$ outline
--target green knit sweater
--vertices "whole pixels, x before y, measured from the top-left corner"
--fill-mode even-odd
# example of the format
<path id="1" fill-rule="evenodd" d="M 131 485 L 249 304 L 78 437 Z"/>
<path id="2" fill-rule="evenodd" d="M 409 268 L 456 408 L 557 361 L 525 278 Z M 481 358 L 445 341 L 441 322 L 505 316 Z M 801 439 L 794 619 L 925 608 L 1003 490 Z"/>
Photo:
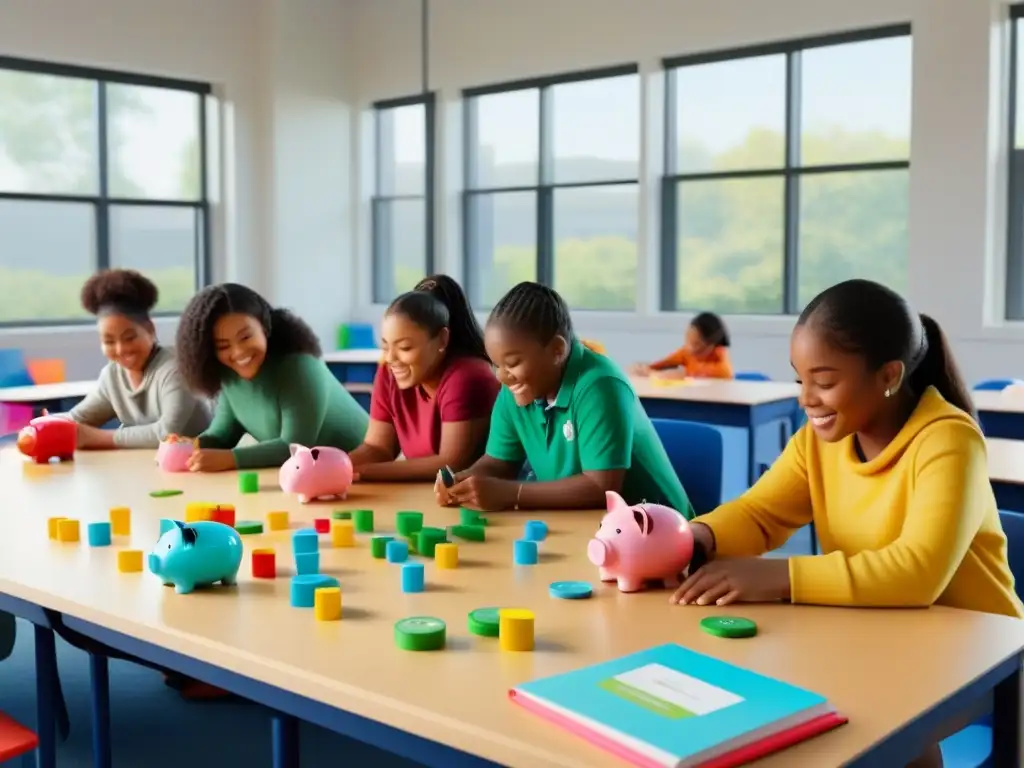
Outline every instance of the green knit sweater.
<path id="1" fill-rule="evenodd" d="M 362 442 L 369 422 L 369 415 L 333 375 L 322 360 L 307 354 L 290 354 L 275 358 L 268 357 L 253 380 L 244 380 L 233 372 L 226 373 L 217 401 L 217 407 L 211 426 L 199 436 L 200 448 L 232 449 L 238 469 L 251 469 L 279 466 L 290 457 L 289 444 L 296 443 L 308 446 L 333 446 L 350 452 Z M 244 434 L 249 434 L 259 444 L 235 447 Z"/>

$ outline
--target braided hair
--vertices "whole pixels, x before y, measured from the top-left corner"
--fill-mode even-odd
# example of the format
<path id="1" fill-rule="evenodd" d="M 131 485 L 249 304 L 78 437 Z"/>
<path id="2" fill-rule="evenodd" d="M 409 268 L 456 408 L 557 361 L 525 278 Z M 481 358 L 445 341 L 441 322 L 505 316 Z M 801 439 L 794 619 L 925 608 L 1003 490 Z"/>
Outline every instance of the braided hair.
<path id="1" fill-rule="evenodd" d="M 574 341 L 574 332 L 569 308 L 562 297 L 554 290 L 539 283 L 526 281 L 516 285 L 497 302 L 492 311 L 487 324 L 501 325 L 533 336 L 544 346 L 557 336 L 563 337 L 568 344 Z"/>
<path id="2" fill-rule="evenodd" d="M 444 327 L 450 331 L 447 350 L 450 357 L 475 357 L 489 362 L 484 343 L 483 333 L 466 296 L 460 285 L 452 278 L 442 273 L 422 279 L 413 290 L 397 297 L 388 307 L 386 315 L 401 314 L 429 333 L 433 339 Z"/>

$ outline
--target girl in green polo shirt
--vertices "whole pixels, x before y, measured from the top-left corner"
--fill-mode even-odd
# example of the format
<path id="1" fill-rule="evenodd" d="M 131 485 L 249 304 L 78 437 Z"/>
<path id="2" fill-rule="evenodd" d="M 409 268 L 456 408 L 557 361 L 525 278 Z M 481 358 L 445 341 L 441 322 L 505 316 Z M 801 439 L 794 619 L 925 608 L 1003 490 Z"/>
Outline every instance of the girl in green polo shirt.
<path id="1" fill-rule="evenodd" d="M 495 403 L 485 454 L 466 471 L 458 473 L 449 489 L 438 479 L 434 488 L 441 505 L 460 505 L 478 510 L 604 508 L 606 491 L 615 490 L 633 505 L 644 501 L 669 505 L 690 520 L 695 513 L 666 452 L 626 375 L 612 360 L 585 347 L 574 334 L 568 307 L 558 292 L 535 282 L 522 282 L 516 286 L 495 305 L 485 328 L 486 349 L 503 386 Z M 519 479 L 524 462 L 528 462 L 537 481 L 525 483 Z"/>

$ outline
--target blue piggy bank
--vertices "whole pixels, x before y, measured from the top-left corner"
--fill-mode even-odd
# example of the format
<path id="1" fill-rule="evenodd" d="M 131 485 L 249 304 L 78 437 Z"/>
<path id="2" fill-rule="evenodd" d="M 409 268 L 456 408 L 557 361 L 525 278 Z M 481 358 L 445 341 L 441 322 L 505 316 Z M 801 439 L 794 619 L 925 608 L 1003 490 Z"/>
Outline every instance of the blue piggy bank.
<path id="1" fill-rule="evenodd" d="M 234 585 L 243 555 L 243 546 L 241 538 L 235 529 L 222 523 L 210 521 L 201 521 L 187 524 L 179 521 L 162 521 L 162 529 L 166 531 L 161 536 L 148 557 L 149 570 L 162 579 L 165 584 L 173 585 L 178 595 L 192 592 L 196 586 L 210 585 L 220 582 L 226 585 Z"/>

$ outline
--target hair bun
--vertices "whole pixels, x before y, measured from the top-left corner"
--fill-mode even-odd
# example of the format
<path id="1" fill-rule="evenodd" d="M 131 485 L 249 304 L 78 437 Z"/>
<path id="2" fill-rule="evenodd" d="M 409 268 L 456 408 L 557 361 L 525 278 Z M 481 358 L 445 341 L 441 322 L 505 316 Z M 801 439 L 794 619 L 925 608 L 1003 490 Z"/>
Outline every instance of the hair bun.
<path id="1" fill-rule="evenodd" d="M 126 307 L 142 312 L 149 313 L 157 303 L 159 296 L 158 288 L 153 282 L 136 270 L 124 269 L 106 269 L 98 272 L 87 280 L 81 291 L 81 302 L 84 309 L 95 316 L 105 306 L 110 305 Z"/>

